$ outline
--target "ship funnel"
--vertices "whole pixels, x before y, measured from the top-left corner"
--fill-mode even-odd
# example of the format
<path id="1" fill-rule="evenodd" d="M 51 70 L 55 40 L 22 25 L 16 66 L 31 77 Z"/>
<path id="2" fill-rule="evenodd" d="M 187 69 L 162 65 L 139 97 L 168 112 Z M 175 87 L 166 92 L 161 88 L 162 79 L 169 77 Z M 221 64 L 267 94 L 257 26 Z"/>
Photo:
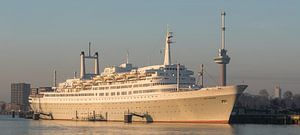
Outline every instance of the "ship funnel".
<path id="1" fill-rule="evenodd" d="M 221 14 L 221 49 L 219 49 L 218 56 L 214 59 L 215 63 L 220 64 L 221 66 L 220 84 L 222 86 L 226 86 L 226 64 L 229 64 L 230 60 L 230 58 L 227 54 L 226 55 L 227 51 L 225 48 L 225 13 L 224 10 Z"/>
<path id="2" fill-rule="evenodd" d="M 170 48 L 170 44 L 173 43 L 171 39 L 172 37 L 173 39 L 173 32 L 170 32 L 168 27 L 166 38 L 165 48 L 164 61 L 164 65 L 171 65 L 171 55 Z"/>
<path id="3" fill-rule="evenodd" d="M 94 73 L 95 75 L 99 75 L 99 61 L 98 52 L 96 52 L 94 58 Z"/>
<path id="4" fill-rule="evenodd" d="M 57 83 L 56 84 L 57 79 L 56 75 L 57 77 L 56 70 L 54 70 L 53 75 L 54 73 L 53 78 L 53 87 L 54 87 L 58 86 L 56 85 Z"/>
<path id="5" fill-rule="evenodd" d="M 84 52 L 82 51 L 80 55 L 81 59 L 80 63 L 81 67 L 80 72 L 80 78 L 82 79 L 86 79 L 94 76 L 95 75 L 99 75 L 99 57 L 98 52 L 94 52 L 96 53 L 92 56 L 90 55 L 91 51 L 91 42 L 89 42 L 89 48 L 88 53 L 90 53 L 86 56 Z M 85 59 L 90 59 L 94 60 L 94 73 L 90 73 L 86 74 L 85 67 Z"/>
<path id="6" fill-rule="evenodd" d="M 84 78 L 85 76 L 85 56 L 83 50 L 80 55 L 80 78 Z"/>

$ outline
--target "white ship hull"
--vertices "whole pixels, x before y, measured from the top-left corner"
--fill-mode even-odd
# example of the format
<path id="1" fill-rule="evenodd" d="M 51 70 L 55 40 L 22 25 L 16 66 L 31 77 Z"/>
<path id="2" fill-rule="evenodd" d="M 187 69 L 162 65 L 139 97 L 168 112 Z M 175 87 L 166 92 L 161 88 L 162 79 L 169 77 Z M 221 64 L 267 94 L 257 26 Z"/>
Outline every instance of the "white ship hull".
<path id="1" fill-rule="evenodd" d="M 41 98 L 34 97 L 30 100 L 32 111 L 39 112 L 46 114 L 51 114 L 53 119 L 76 120 L 86 120 L 90 118 L 101 118 L 102 120 L 113 121 L 124 121 L 124 114 L 133 113 L 145 116 L 146 117 L 133 117 L 133 121 L 162 122 L 186 122 L 209 123 L 228 123 L 228 122 L 232 109 L 239 94 L 241 94 L 247 86 L 245 85 L 240 85 L 236 86 L 217 87 L 207 88 L 203 88 L 199 90 L 176 92 L 164 92 L 153 94 L 149 94 L 133 95 L 116 99 L 102 99 L 90 97 L 86 100 L 73 101 L 72 99 L 56 100 L 45 97 Z"/>

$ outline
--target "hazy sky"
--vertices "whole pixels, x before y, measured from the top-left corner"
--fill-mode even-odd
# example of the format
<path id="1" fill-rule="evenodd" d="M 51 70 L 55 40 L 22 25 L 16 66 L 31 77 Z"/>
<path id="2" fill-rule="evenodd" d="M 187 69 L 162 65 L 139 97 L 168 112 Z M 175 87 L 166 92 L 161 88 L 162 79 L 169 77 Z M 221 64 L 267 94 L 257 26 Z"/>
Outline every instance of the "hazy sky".
<path id="1" fill-rule="evenodd" d="M 164 41 L 167 23 L 175 34 L 176 43 L 171 46 L 173 63 L 180 62 L 198 73 L 200 63 L 204 64 L 207 72 L 205 83 L 211 85 L 216 85 L 219 73 L 219 66 L 214 63 L 213 59 L 217 54 L 217 50 L 220 46 L 220 10 L 226 10 L 226 47 L 232 62 L 228 65 L 228 80 L 230 84 L 244 83 L 249 85 L 247 92 L 257 93 L 259 89 L 268 89 L 270 94 L 277 83 L 285 90 L 290 90 L 296 93 L 300 93 L 300 35 L 300 0 L 253 0 L 249 1 L 231 0 L 123 0 L 109 0 L 105 1 L 95 0 L 51 0 L 47 1 L 35 0 L 9 0 L 0 2 L 0 100 L 10 101 L 10 83 L 15 82 L 24 82 L 31 83 L 33 87 L 42 86 L 51 86 L 53 69 L 57 70 L 59 82 L 72 77 L 74 71 L 79 71 L 79 57 L 80 51 L 87 51 L 89 41 L 93 43 L 92 48 L 100 53 L 101 72 L 104 66 L 111 65 L 118 65 L 125 61 L 126 50 L 130 51 L 130 61 L 138 66 L 145 66 L 151 64 L 163 64 L 163 55 L 159 51 L 164 48 Z"/>

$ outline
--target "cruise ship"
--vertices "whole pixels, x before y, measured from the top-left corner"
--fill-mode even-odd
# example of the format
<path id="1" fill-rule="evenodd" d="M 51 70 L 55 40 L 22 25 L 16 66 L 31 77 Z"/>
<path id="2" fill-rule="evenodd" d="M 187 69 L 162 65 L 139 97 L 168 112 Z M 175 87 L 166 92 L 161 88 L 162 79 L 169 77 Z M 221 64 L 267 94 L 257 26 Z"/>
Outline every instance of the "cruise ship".
<path id="1" fill-rule="evenodd" d="M 226 64 L 228 64 L 230 59 L 226 53 L 224 41 L 224 19 L 225 13 L 222 11 L 222 47 L 219 51 L 219 55 L 215 58 L 215 62 L 221 65 L 221 82 L 220 86 L 210 87 L 203 87 L 203 85 L 197 84 L 193 72 L 183 65 L 171 63 L 171 48 L 173 33 L 167 30 L 163 64 L 141 67 L 136 67 L 132 64 L 128 62 L 128 56 L 125 63 L 118 66 L 114 66 L 106 67 L 102 73 L 99 73 L 99 64 L 98 53 L 91 55 L 89 50 L 88 56 L 82 51 L 80 55 L 80 77 L 75 77 L 59 84 L 54 87 L 54 92 L 45 92 L 30 96 L 29 100 L 31 109 L 36 113 L 40 114 L 40 117 L 47 119 L 62 120 L 94 120 L 117 121 L 124 121 L 125 117 L 131 115 L 131 121 L 154 122 L 177 122 L 200 123 L 228 123 L 235 102 L 240 94 L 246 89 L 247 85 L 226 85 Z M 94 73 L 87 74 L 85 70 L 85 59 L 93 59 L 95 64 L 94 69 Z"/>

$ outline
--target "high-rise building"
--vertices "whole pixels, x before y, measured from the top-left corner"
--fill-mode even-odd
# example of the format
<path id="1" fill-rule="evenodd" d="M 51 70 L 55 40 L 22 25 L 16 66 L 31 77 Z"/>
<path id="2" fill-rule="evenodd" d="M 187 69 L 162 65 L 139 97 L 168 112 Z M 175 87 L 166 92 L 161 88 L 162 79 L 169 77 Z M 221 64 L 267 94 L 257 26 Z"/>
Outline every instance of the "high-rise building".
<path id="1" fill-rule="evenodd" d="M 19 109 L 23 111 L 28 111 L 29 105 L 28 98 L 30 94 L 30 84 L 22 83 L 12 83 L 11 86 L 11 103 L 19 106 Z"/>
<path id="2" fill-rule="evenodd" d="M 282 91 L 279 85 L 277 85 L 276 87 L 275 85 L 274 94 L 274 98 L 276 98 L 281 99 L 282 97 Z"/>

